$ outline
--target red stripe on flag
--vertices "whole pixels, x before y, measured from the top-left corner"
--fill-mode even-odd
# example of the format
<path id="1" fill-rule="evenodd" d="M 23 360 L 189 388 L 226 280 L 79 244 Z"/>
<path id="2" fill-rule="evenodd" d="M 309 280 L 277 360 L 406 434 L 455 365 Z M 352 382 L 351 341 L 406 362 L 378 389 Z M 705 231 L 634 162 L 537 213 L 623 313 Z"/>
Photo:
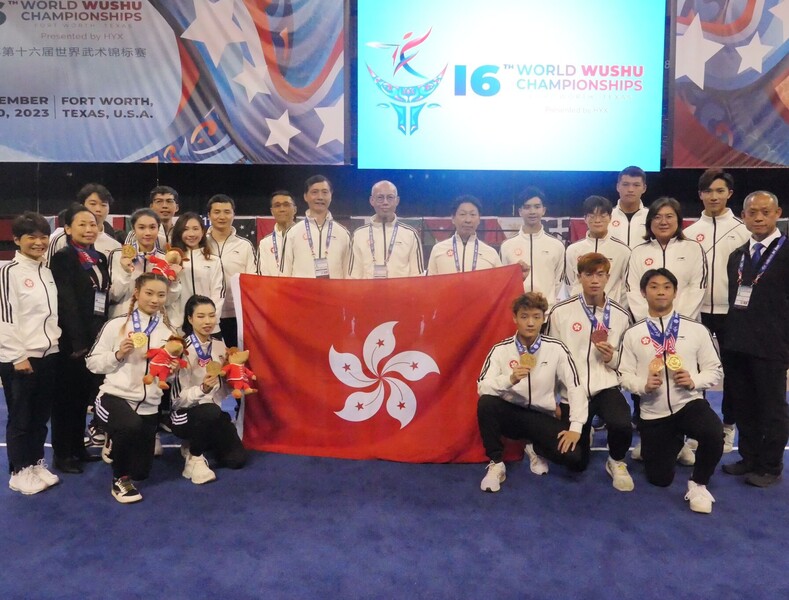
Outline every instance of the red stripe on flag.
<path id="1" fill-rule="evenodd" d="M 522 291 L 522 274 L 518 265 L 463 274 L 384 280 L 320 280 L 240 276 L 245 345 L 250 351 L 250 367 L 258 377 L 259 394 L 247 397 L 244 418 L 244 443 L 248 448 L 276 452 L 360 459 L 383 459 L 408 462 L 477 462 L 486 460 L 478 433 L 476 380 L 491 347 L 514 332 L 510 304 Z"/>

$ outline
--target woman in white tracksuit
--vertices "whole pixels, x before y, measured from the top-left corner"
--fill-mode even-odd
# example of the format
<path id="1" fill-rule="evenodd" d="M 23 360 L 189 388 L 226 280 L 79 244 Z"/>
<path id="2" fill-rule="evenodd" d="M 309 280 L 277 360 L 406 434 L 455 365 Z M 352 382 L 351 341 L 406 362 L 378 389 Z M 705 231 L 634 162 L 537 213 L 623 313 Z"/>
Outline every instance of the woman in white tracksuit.
<path id="1" fill-rule="evenodd" d="M 174 433 L 185 441 L 182 450 L 186 462 L 182 475 L 197 485 L 215 480 L 216 476 L 209 466 L 204 452 L 211 450 L 219 465 L 233 469 L 241 468 L 246 463 L 246 453 L 228 413 L 222 411 L 221 402 L 229 393 L 217 373 L 209 374 L 211 362 L 218 368 L 225 360 L 226 350 L 224 343 L 211 337 L 218 321 L 217 308 L 209 297 L 193 295 L 186 303 L 183 330 L 187 337 L 188 357 L 188 368 L 180 370 L 173 387 L 173 394 L 171 419 Z"/>
<path id="2" fill-rule="evenodd" d="M 157 383 L 145 384 L 142 378 L 149 373 L 150 360 L 147 356 L 148 350 L 160 348 L 174 333 L 165 312 L 168 284 L 166 277 L 150 273 L 143 273 L 135 281 L 135 289 L 129 305 L 129 314 L 113 318 L 105 324 L 86 358 L 87 367 L 93 372 L 105 376 L 95 403 L 95 414 L 100 427 L 106 431 L 113 445 L 109 457 L 105 451 L 105 460 L 112 462 L 113 476 L 112 495 L 120 503 L 138 502 L 143 499 L 132 481 L 146 479 L 152 466 L 159 407 L 163 391 Z"/>

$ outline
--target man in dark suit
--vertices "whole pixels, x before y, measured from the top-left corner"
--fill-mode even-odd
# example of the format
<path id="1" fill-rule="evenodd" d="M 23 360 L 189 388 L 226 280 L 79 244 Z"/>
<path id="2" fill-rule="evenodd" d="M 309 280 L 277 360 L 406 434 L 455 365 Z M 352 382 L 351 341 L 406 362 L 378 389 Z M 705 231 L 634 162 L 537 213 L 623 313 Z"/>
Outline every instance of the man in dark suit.
<path id="1" fill-rule="evenodd" d="M 724 367 L 732 392 L 736 417 L 739 425 L 739 452 L 742 458 L 738 462 L 722 466 L 725 473 L 744 476 L 747 483 L 760 487 L 770 487 L 780 480 L 785 446 L 789 438 L 789 408 L 786 400 L 787 370 L 789 360 L 789 245 L 776 227 L 781 211 L 777 197 L 768 191 L 757 191 L 748 195 L 744 201 L 742 218 L 751 236 L 748 242 L 733 252 L 728 260 L 729 292 L 730 306 L 724 350 Z"/>

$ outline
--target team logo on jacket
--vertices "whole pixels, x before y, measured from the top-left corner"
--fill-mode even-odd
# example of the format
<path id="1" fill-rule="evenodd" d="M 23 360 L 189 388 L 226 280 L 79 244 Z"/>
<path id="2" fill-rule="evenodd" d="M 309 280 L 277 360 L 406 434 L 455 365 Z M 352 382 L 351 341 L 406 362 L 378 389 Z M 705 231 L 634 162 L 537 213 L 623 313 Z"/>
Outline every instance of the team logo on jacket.
<path id="1" fill-rule="evenodd" d="M 516 248 L 514 252 L 514 253 L 516 256 L 520 256 L 523 254 L 523 250 L 520 248 Z"/>
<path id="2" fill-rule="evenodd" d="M 642 345 L 650 345 L 651 343 L 651 339 L 649 336 L 645 336 L 641 338 L 641 341 Z"/>
<path id="3" fill-rule="evenodd" d="M 705 239 L 705 237 L 703 233 L 700 233 L 696 235 L 696 241 L 700 243 Z"/>
<path id="4" fill-rule="evenodd" d="M 305 232 L 302 236 L 305 241 L 309 240 L 308 239 L 307 233 Z"/>
<path id="5" fill-rule="evenodd" d="M 397 322 L 386 322 L 373 329 L 367 337 L 363 346 L 363 359 L 367 370 L 362 367 L 360 359 L 353 354 L 337 352 L 332 345 L 329 354 L 330 368 L 337 379 L 347 386 L 366 391 L 357 391 L 347 397 L 343 409 L 334 413 L 346 421 L 359 422 L 364 421 L 374 416 L 385 402 L 388 414 L 401 423 L 401 429 L 410 423 L 415 414 L 417 401 L 414 393 L 406 381 L 417 381 L 432 373 L 440 372 L 434 359 L 425 353 L 418 351 L 405 351 L 392 356 L 380 367 L 381 362 L 394 352 L 396 342 L 393 330 Z"/>
<path id="6" fill-rule="evenodd" d="M 509 367 L 513 369 L 517 367 L 519 364 L 519 362 L 515 360 L 511 360 L 509 363 Z"/>
<path id="7" fill-rule="evenodd" d="M 615 227 L 619 227 L 620 225 L 620 221 L 618 220 L 616 220 L 612 222 L 612 226 Z"/>
<path id="8" fill-rule="evenodd" d="M 653 265 L 654 262 L 652 258 L 649 258 L 645 259 L 644 263 L 646 266 L 650 266 Z"/>
<path id="9" fill-rule="evenodd" d="M 454 254 L 453 250 L 451 249 L 449 249 L 446 253 L 446 254 L 448 257 L 452 257 Z"/>
<path id="10" fill-rule="evenodd" d="M 25 279 L 24 281 L 24 285 L 28 288 L 32 288 L 34 287 L 34 283 L 32 279 Z"/>
<path id="11" fill-rule="evenodd" d="M 572 328 L 574 332 L 580 332 L 582 328 L 582 324 L 579 322 L 575 322 L 574 324 L 573 322 Z"/>

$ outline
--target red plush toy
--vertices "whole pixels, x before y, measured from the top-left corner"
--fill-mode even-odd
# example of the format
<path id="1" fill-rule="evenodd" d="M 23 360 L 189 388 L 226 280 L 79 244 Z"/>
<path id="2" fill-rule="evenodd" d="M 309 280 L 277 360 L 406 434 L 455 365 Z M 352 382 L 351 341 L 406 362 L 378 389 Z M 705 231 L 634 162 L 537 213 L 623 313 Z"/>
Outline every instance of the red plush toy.
<path id="1" fill-rule="evenodd" d="M 222 372 L 226 378 L 227 383 L 233 388 L 232 394 L 234 398 L 239 399 L 245 395 L 255 393 L 257 389 L 252 388 L 250 384 L 250 379 L 255 381 L 257 378 L 251 370 L 245 367 L 244 363 L 249 359 L 249 350 L 242 351 L 235 347 L 227 348 L 227 357 L 228 363 L 222 368 Z"/>
<path id="2" fill-rule="evenodd" d="M 188 363 L 180 357 L 188 353 L 185 349 L 185 340 L 177 336 L 171 336 L 161 348 L 150 349 L 147 353 L 147 358 L 150 359 L 148 373 L 144 376 L 143 380 L 146 385 L 153 383 L 154 379 L 159 378 L 158 386 L 162 389 L 169 389 L 170 386 L 166 383 L 166 379 L 173 373 L 174 369 L 171 365 L 173 361 L 177 361 L 179 366 L 184 369 Z"/>
<path id="3" fill-rule="evenodd" d="M 171 282 L 176 280 L 178 274 L 183 268 L 182 263 L 187 260 L 183 251 L 178 248 L 173 248 L 168 245 L 166 251 L 164 259 L 158 257 L 150 254 L 147 259 L 153 266 L 150 272 L 164 276 Z"/>

